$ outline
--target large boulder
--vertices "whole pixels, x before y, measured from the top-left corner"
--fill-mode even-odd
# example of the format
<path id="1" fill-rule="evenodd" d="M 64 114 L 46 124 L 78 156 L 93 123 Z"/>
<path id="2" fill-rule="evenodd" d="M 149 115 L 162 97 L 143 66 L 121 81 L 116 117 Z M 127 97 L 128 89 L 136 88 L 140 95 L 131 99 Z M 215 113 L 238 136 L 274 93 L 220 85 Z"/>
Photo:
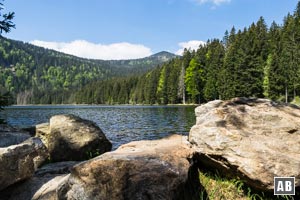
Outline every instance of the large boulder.
<path id="1" fill-rule="evenodd" d="M 12 127 L 8 125 L 2 124 L 0 124 L 0 148 L 7 147 L 11 145 L 15 145 L 20 143 L 30 138 L 31 137 L 29 133 L 26 132 Z"/>
<path id="2" fill-rule="evenodd" d="M 42 142 L 39 138 L 30 138 L 22 143 L 4 148 L 0 148 L 0 190 L 5 188 L 8 186 L 20 181 L 31 177 L 39 166 L 48 156 L 46 148 Z"/>
<path id="3" fill-rule="evenodd" d="M 296 106 L 280 104 L 264 99 L 235 98 L 229 101 L 224 101 L 216 100 L 196 108 L 196 112 L 197 120 L 196 125 L 191 128 L 189 136 L 190 143 L 194 146 L 198 153 L 199 161 L 207 167 L 217 169 L 225 174 L 237 175 L 248 184 L 257 189 L 264 190 L 273 190 L 273 178 L 277 176 L 286 177 L 296 177 L 296 186 L 300 187 L 300 109 Z"/>
<path id="4" fill-rule="evenodd" d="M 78 163 L 74 161 L 64 162 L 52 163 L 45 165 L 36 171 L 33 177 L 27 180 L 20 183 L 15 184 L 0 192 L 0 196 L 2 200 L 56 200 L 58 199 L 57 195 L 59 190 L 65 183 L 68 178 L 71 167 Z"/>
<path id="5" fill-rule="evenodd" d="M 115 151 L 106 153 L 91 160 L 76 165 L 72 170 L 67 182 L 58 195 L 59 199 L 112 199 L 116 200 L 131 199 L 167 200 L 170 199 L 200 199 L 199 195 L 201 191 L 198 172 L 192 161 L 192 152 L 185 136 L 175 135 L 161 140 L 131 142 L 120 147 Z"/>
<path id="6" fill-rule="evenodd" d="M 58 115 L 51 117 L 50 124 L 43 124 L 36 126 L 36 130 L 37 136 L 41 138 L 47 147 L 50 154 L 51 161 L 74 161 L 85 160 L 95 156 L 106 152 L 111 150 L 112 145 L 106 137 L 102 131 L 95 123 L 88 120 L 85 120 L 73 115 Z"/>

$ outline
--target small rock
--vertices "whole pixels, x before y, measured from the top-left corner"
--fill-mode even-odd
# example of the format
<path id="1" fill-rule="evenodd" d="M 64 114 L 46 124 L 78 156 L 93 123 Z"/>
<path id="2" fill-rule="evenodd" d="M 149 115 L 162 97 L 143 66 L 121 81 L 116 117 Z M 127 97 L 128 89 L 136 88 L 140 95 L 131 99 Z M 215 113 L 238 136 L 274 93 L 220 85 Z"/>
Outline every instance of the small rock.
<path id="1" fill-rule="evenodd" d="M 31 177 L 39 166 L 48 156 L 46 148 L 42 142 L 39 138 L 31 138 L 18 145 L 14 145 L 4 148 L 0 148 L 0 190 L 1 190 L 15 183 L 20 181 Z"/>

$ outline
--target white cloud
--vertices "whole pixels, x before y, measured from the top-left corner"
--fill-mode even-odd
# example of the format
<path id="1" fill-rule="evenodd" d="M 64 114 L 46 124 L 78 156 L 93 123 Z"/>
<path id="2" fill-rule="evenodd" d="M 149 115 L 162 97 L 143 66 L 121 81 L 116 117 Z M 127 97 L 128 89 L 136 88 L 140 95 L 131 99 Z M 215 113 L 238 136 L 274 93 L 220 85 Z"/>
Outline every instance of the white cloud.
<path id="1" fill-rule="evenodd" d="M 50 42 L 35 40 L 30 42 L 31 44 L 42 47 L 55 50 L 68 54 L 74 55 L 79 57 L 95 59 L 111 60 L 122 59 L 133 59 L 146 57 L 152 55 L 151 49 L 143 45 L 137 44 L 133 44 L 125 42 L 120 43 L 106 44 L 108 45 L 102 44 L 96 44 L 83 40 L 76 40 L 68 43 L 62 42 Z"/>
<path id="2" fill-rule="evenodd" d="M 193 0 L 196 2 L 200 4 L 211 3 L 213 3 L 215 5 L 221 5 L 223 3 L 229 3 L 232 1 L 230 0 Z"/>
<path id="3" fill-rule="evenodd" d="M 184 51 L 185 47 L 187 49 L 193 50 L 197 50 L 198 49 L 200 45 L 205 45 L 205 42 L 203 41 L 196 40 L 192 40 L 187 42 L 182 42 L 178 44 L 181 48 L 178 51 L 174 52 L 178 55 L 182 55 Z"/>

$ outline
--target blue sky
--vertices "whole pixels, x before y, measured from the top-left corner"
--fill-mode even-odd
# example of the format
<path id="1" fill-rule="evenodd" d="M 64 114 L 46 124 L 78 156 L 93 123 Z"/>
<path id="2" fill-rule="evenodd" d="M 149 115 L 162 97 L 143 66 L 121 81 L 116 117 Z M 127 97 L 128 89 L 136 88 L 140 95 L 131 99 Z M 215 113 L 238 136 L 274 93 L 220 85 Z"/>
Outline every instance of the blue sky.
<path id="1" fill-rule="evenodd" d="M 293 12 L 296 7 L 298 0 L 75 0 L 4 0 L 5 11 L 13 11 L 17 14 L 14 21 L 17 28 L 4 36 L 14 39 L 32 43 L 83 57 L 106 59 L 114 59 L 143 57 L 163 50 L 180 53 L 181 48 L 190 46 L 194 48 L 204 41 L 211 38 L 222 38 L 225 30 L 230 30 L 233 25 L 239 29 L 249 25 L 257 20 L 260 16 L 264 17 L 268 25 L 274 20 L 281 24 L 284 16 L 289 12 Z"/>

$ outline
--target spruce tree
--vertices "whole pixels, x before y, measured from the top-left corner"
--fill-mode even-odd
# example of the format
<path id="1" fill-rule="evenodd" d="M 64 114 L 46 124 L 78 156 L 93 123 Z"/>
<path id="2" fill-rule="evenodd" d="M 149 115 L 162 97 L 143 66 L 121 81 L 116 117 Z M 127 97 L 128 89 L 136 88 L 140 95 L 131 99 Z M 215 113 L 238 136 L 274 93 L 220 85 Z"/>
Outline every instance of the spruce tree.
<path id="1" fill-rule="evenodd" d="M 297 65 L 297 48 L 295 34 L 295 20 L 292 15 L 288 14 L 284 21 L 284 22 L 281 39 L 282 45 L 282 49 L 280 63 L 283 68 L 284 66 L 284 70 L 282 70 L 284 75 L 285 79 L 283 83 L 285 88 L 285 101 L 288 102 L 289 100 L 289 95 L 292 91 L 295 97 L 296 93 L 297 81 L 297 72 L 298 74 Z"/>
<path id="2" fill-rule="evenodd" d="M 238 46 L 237 46 L 235 29 L 233 26 L 230 33 L 228 42 L 228 46 L 225 54 L 224 61 L 219 77 L 219 89 L 220 99 L 228 99 L 232 98 L 236 96 L 237 79 L 236 62 L 236 57 L 238 50 Z"/>
<path id="3" fill-rule="evenodd" d="M 204 88 L 204 96 L 205 100 L 209 101 L 211 100 L 218 99 L 219 97 L 219 84 L 220 86 L 219 79 L 219 73 L 222 67 L 225 52 L 224 47 L 220 41 L 216 39 L 207 44 L 206 64 L 206 80 Z"/>
<path id="4" fill-rule="evenodd" d="M 270 47 L 268 59 L 268 64 L 270 65 L 269 74 L 269 78 L 268 76 L 269 82 L 268 89 L 269 89 L 267 98 L 268 97 L 274 100 L 278 100 L 280 96 L 284 95 L 284 84 L 283 84 L 285 79 L 283 75 L 284 75 L 284 70 L 282 66 L 281 66 L 279 62 L 279 58 L 281 54 L 282 49 L 281 40 L 281 29 L 279 25 L 274 22 L 273 22 L 270 27 L 269 36 L 269 45 Z"/>

